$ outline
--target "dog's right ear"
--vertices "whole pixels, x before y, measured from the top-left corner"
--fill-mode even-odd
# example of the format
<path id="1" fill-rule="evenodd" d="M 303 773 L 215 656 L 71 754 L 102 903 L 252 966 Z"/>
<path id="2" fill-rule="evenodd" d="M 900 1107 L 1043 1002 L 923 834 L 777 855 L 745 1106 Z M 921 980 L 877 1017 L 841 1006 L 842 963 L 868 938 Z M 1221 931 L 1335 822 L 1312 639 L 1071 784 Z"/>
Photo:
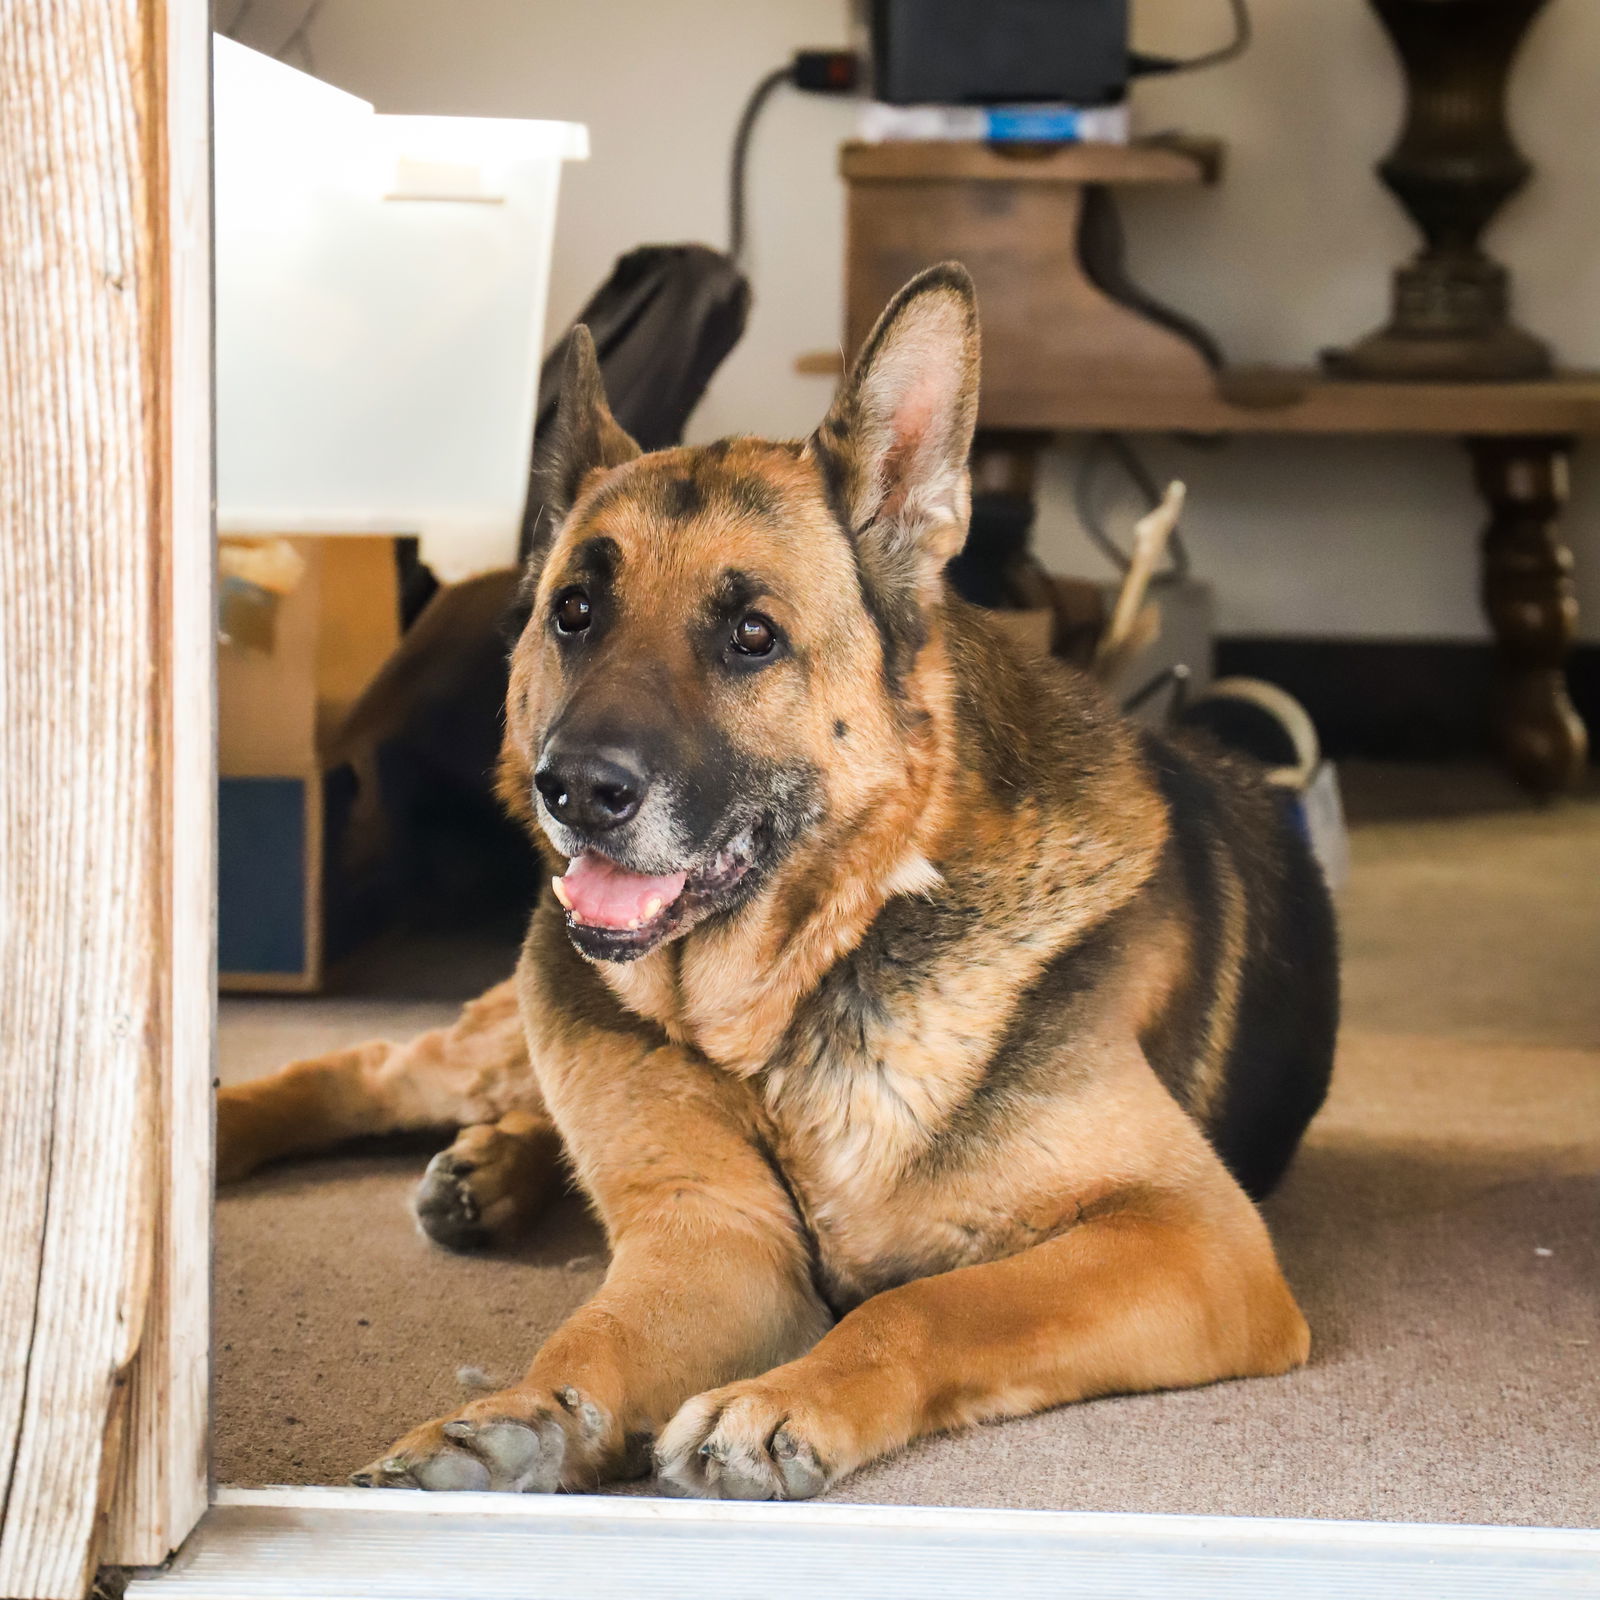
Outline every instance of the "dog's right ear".
<path id="1" fill-rule="evenodd" d="M 864 596 L 884 639 L 891 679 L 914 657 L 926 635 L 925 616 L 943 597 L 942 570 L 965 541 L 970 513 L 969 459 L 978 404 L 979 339 L 976 297 L 972 279 L 960 263 L 948 262 L 921 272 L 897 294 L 875 326 L 821 426 L 806 443 L 805 452 L 818 467 L 830 507 L 855 546 Z"/>
<path id="2" fill-rule="evenodd" d="M 557 409 L 548 447 L 543 451 L 533 487 L 543 507 L 535 540 L 535 554 L 542 553 L 578 498 L 590 474 L 622 465 L 642 454 L 640 447 L 616 422 L 607 404 L 593 338 L 586 325 L 575 325 L 567 342 Z"/>
<path id="3" fill-rule="evenodd" d="M 955 261 L 920 272 L 894 297 L 869 336 L 830 411 L 807 446 L 829 481 L 838 516 L 855 538 L 900 552 L 918 548 L 936 571 L 958 551 L 965 537 L 969 512 L 968 463 L 977 413 L 979 344 L 975 290 L 967 270 Z"/>

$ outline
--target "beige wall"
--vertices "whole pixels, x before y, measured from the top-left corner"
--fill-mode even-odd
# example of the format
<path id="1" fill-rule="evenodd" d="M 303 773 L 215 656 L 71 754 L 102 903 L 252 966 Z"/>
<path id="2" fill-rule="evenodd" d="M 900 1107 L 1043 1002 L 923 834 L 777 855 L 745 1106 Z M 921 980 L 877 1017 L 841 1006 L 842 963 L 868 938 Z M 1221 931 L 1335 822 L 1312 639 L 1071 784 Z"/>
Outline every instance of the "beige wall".
<path id="1" fill-rule="evenodd" d="M 593 160 L 570 171 L 563 195 L 551 305 L 552 328 L 571 315 L 619 253 L 640 242 L 725 238 L 726 150 L 739 105 L 754 79 L 798 45 L 843 42 L 845 0 L 327 0 L 309 36 L 317 72 L 391 111 L 575 118 L 591 126 Z M 1235 360 L 1307 361 L 1320 346 L 1354 338 L 1383 317 L 1388 269 L 1412 247 L 1408 225 L 1370 173 L 1397 127 L 1400 85 L 1384 39 L 1362 0 L 1253 0 L 1258 39 L 1245 59 L 1217 70 L 1143 85 L 1136 101 L 1141 126 L 1215 132 L 1229 141 L 1229 172 L 1218 191 L 1143 193 L 1124 204 L 1133 267 L 1148 286 L 1207 323 Z M 1443 441 L 1253 440 L 1207 451 L 1161 440 L 1148 448 L 1157 467 L 1190 479 L 1192 512 L 1186 525 L 1201 571 L 1215 582 L 1230 632 L 1479 637 L 1474 549 L 1481 518 L 1458 447 Z M 785 93 L 772 103 L 758 134 L 752 168 L 753 322 L 694 421 L 695 438 L 738 430 L 792 433 L 808 428 L 826 404 L 827 380 L 794 375 L 795 354 L 836 343 L 840 321 L 841 203 L 833 151 L 852 126 L 849 105 Z M 1492 243 L 1516 273 L 1522 316 L 1573 364 L 1600 364 L 1600 207 L 1592 207 L 1600 139 L 1600 7 L 1591 0 L 1553 0 L 1527 45 L 1514 88 L 1513 121 L 1539 176 L 1498 223 Z M 1207 45 L 1226 24 L 1223 0 L 1136 0 L 1138 36 L 1144 47 L 1182 52 Z M 1570 532 L 1578 552 L 1586 637 L 1600 640 L 1600 469 L 1590 452 L 1579 457 Z M 1066 569 L 1098 570 L 1070 512 L 1071 446 L 1049 463 L 1037 537 L 1045 558 Z M 240 37 L 270 48 L 283 38 L 304 0 L 256 0 Z"/>

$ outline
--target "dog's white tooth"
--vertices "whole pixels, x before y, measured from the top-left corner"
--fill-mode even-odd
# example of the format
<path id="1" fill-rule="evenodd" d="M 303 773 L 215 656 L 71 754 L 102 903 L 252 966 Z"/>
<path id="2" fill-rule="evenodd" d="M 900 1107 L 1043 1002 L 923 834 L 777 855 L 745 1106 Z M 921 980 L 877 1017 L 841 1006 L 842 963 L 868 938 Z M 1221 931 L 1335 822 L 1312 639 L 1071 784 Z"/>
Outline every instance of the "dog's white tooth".
<path id="1" fill-rule="evenodd" d="M 551 888 L 556 897 L 563 907 L 569 910 L 571 909 L 571 900 L 561 877 L 553 877 L 551 881 Z"/>
<path id="2" fill-rule="evenodd" d="M 643 909 L 641 921 L 649 921 L 657 915 L 663 906 L 663 899 L 659 896 L 653 896 L 648 900 Z"/>

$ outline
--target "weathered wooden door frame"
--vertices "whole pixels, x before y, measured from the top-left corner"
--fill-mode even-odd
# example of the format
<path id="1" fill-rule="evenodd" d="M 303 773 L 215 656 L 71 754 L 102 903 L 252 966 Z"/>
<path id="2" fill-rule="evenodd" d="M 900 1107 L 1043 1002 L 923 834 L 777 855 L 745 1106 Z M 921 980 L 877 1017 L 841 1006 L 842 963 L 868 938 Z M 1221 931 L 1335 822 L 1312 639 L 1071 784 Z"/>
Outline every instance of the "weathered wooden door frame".
<path id="1" fill-rule="evenodd" d="M 214 819 L 209 24 L 206 0 L 14 0 L 0 5 L 0 1595 L 73 1600 L 99 1561 L 157 1562 L 190 1531 L 207 1506 L 211 1054 L 214 1034 Z"/>
<path id="2" fill-rule="evenodd" d="M 1600 1533 L 1572 1531 L 820 1505 L 750 1506 L 589 1497 L 434 1496 L 327 1489 L 212 1491 L 207 1472 L 214 936 L 214 654 L 209 203 L 209 50 L 207 0 L 13 0 L 0 6 L 0 918 L 0 1598 L 80 1600 L 99 1562 L 141 1567 L 128 1600 L 224 1600 L 254 1596 L 370 1597 L 700 1596 L 997 1595 L 1373 1596 L 1600 1593 Z"/>

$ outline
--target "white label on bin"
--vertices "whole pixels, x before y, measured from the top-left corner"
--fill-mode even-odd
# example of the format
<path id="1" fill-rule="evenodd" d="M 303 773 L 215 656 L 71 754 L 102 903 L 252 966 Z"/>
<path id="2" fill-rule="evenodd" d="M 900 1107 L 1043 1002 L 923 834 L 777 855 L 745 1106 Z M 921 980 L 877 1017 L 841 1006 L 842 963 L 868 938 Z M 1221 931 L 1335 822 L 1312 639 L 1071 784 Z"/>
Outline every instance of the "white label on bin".
<path id="1" fill-rule="evenodd" d="M 463 201 L 494 204 L 505 203 L 504 192 L 496 192 L 488 185 L 483 168 L 475 164 L 424 160 L 402 156 L 397 159 L 392 186 L 384 198 L 391 200 Z"/>

